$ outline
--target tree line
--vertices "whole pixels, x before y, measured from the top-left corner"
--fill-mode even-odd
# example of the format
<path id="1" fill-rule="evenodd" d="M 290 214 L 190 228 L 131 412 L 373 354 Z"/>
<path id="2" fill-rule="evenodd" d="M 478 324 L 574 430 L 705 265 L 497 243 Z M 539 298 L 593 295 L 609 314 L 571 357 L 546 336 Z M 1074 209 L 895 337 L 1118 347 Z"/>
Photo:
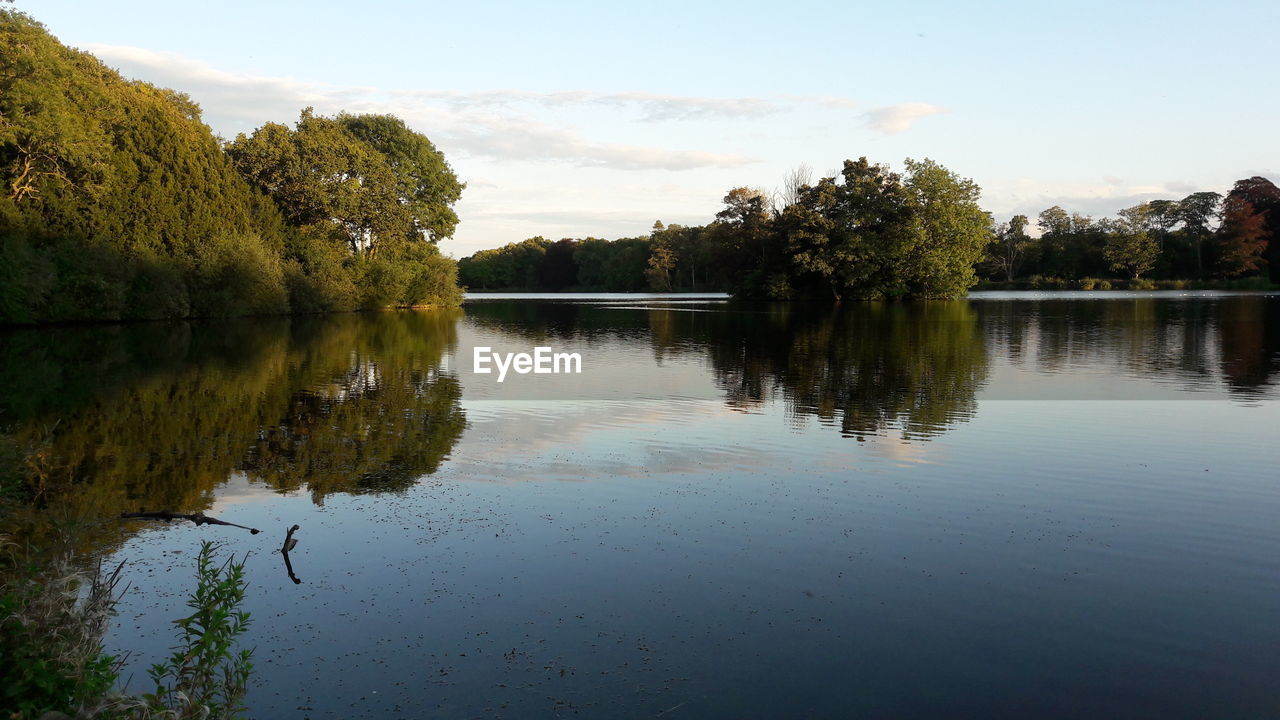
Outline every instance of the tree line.
<path id="1" fill-rule="evenodd" d="M 1197 192 L 1178 200 L 1151 200 L 1120 211 L 1117 218 L 1094 218 L 1054 206 L 1040 213 L 1036 222 L 1038 237 L 1029 235 L 1030 220 L 1022 214 L 993 228 L 992 240 L 978 271 L 985 278 L 1011 283 L 1092 285 L 1096 280 L 1119 273 L 1137 287 L 1151 286 L 1144 279 L 1207 281 L 1255 277 L 1261 282 L 1280 283 L 1280 241 L 1273 241 L 1280 229 L 1280 190 L 1268 179 L 1257 176 L 1237 181 L 1225 197 L 1217 192 Z"/>
<path id="2" fill-rule="evenodd" d="M 184 93 L 124 79 L 90 54 L 62 46 L 41 24 L 14 10 L 0 12 L 0 323 L 172 318 L 313 312 L 460 302 L 455 263 L 438 252 L 435 242 L 451 235 L 458 220 L 452 209 L 464 187 L 431 141 L 391 115 L 317 116 L 308 108 L 293 127 L 271 123 L 224 143 L 202 122 L 200 108 Z"/>
<path id="3" fill-rule="evenodd" d="M 1040 213 L 1034 227 L 1024 214 L 998 224 L 978 206 L 979 187 L 931 161 L 907 161 L 905 176 L 863 159 L 846 162 L 840 175 L 814 181 L 805 167 L 792 172 L 777 193 L 742 187 L 729 190 L 714 221 L 698 226 L 655 224 L 650 235 L 609 241 L 593 237 L 553 241 L 540 237 L 473 254 L 459 262 L 460 281 L 471 290 L 722 292 L 755 299 L 957 297 L 979 282 L 988 287 L 1109 288 L 1112 282 L 1138 288 L 1156 287 L 1154 280 L 1212 285 L 1238 281 L 1260 286 L 1280 281 L 1280 189 L 1262 176 L 1239 180 L 1227 195 L 1199 191 L 1179 200 L 1152 200 L 1120 211 L 1118 217 L 1097 219 L 1055 206 Z"/>
<path id="4" fill-rule="evenodd" d="M 841 174 L 814 182 L 795 174 L 785 192 L 773 197 L 761 190 L 743 187 L 730 189 L 714 222 L 701 226 L 665 225 L 658 221 L 648 236 L 607 241 L 597 238 L 550 240 L 538 237 L 475 254 L 459 262 L 460 281 L 471 289 L 654 291 L 726 291 L 741 297 L 781 300 L 960 296 L 978 280 L 974 269 L 989 239 L 990 216 L 978 206 L 979 186 L 930 160 L 906 160 L 904 175 L 864 159 L 845 161 Z"/>

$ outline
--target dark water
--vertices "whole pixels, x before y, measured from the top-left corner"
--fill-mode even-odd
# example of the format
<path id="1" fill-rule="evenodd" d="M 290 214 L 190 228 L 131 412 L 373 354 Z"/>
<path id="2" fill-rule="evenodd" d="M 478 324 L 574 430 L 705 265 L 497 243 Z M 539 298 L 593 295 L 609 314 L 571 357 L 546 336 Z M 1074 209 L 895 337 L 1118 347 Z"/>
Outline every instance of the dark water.
<path id="1" fill-rule="evenodd" d="M 247 552 L 256 668 L 250 702 L 255 717 L 1280 717 L 1280 296 L 1108 294 L 978 295 L 965 302 L 823 308 L 730 305 L 705 299 L 578 302 L 483 301 L 454 312 L 44 330 L 5 334 L 0 359 L 4 419 L 20 442 L 40 447 L 50 475 L 76 484 L 49 490 L 46 512 L 19 531 L 39 544 L 70 524 L 81 546 L 127 562 L 128 591 L 108 642 L 134 651 L 135 678 L 165 653 L 191 581 L 200 539 L 220 538 L 225 552 Z M 582 375 L 475 375 L 474 347 L 530 352 L 536 345 L 582 354 Z M 197 510 L 265 531 L 118 522 L 120 511 Z M 274 550 L 296 522 L 295 586 Z"/>

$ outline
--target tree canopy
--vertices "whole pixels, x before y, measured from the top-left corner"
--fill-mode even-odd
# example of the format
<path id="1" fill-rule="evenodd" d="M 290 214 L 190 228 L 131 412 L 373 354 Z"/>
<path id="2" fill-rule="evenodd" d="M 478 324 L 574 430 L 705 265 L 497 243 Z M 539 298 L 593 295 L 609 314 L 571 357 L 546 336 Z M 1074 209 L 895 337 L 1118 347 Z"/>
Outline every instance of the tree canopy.
<path id="1" fill-rule="evenodd" d="M 250 135 L 239 134 L 226 148 L 238 170 L 277 203 L 291 225 L 303 227 L 327 222 L 343 232 L 352 252 L 374 255 L 382 248 L 398 242 L 434 241 L 451 236 L 459 220 L 452 208 L 465 188 L 427 137 L 408 128 L 401 119 L 388 115 L 341 115 L 331 118 L 319 116 L 307 107 L 293 129 L 277 123 L 267 123 Z"/>
<path id="2" fill-rule="evenodd" d="M 304 111 L 299 131 L 272 124 L 227 151 L 201 119 L 200 107 L 181 92 L 125 79 L 89 54 L 65 47 L 26 14 L 0 9 L 0 323 L 262 314 L 458 302 L 454 265 L 429 243 L 451 233 L 458 220 L 451 208 L 463 188 L 431 143 L 392 116 L 315 117 Z M 342 251 L 340 237 L 358 252 Z M 376 259 L 373 250 L 396 245 Z"/>

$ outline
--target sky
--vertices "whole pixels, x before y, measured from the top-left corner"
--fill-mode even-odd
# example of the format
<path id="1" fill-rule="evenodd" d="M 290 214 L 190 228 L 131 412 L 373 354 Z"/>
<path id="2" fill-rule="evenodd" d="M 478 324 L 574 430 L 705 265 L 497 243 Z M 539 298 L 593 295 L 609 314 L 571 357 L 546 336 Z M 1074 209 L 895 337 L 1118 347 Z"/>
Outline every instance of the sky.
<path id="1" fill-rule="evenodd" d="M 655 220 L 690 225 L 712 221 L 727 190 L 741 185 L 775 191 L 789 170 L 805 164 L 817 175 L 832 175 L 846 158 L 862 157 L 900 169 L 905 158 L 931 158 L 983 187 L 983 206 L 1000 219 L 1057 206 L 1098 216 L 1154 198 L 1177 199 L 1204 189 L 1225 193 L 1237 179 L 1261 175 L 1280 182 L 1275 28 L 1280 27 L 1280 2 L 1256 2 L 831 2 L 447 2 L 220 2 L 209 5 L 119 0 L 111 3 L 17 0 L 12 7 L 30 13 L 64 43 L 91 52 L 122 74 L 186 92 L 203 107 L 205 122 L 226 139 L 269 122 L 293 123 L 301 110 L 393 113 L 430 138 L 467 186 L 456 209 L 462 222 L 440 249 L 456 257 L 530 237 L 621 237 L 647 234 Z"/>

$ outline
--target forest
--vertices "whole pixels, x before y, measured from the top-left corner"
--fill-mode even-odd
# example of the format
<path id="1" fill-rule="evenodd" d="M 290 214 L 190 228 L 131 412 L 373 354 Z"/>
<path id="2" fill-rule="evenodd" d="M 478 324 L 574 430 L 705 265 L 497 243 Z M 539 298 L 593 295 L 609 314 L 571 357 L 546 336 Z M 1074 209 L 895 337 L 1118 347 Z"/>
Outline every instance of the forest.
<path id="1" fill-rule="evenodd" d="M 804 167 L 792 172 L 777 193 L 742 187 L 730 190 L 713 222 L 698 226 L 655 224 L 650 235 L 609 241 L 593 237 L 552 241 L 539 237 L 480 252 L 459 261 L 460 280 L 469 290 L 727 292 L 742 297 L 782 300 L 809 297 L 952 297 L 972 287 L 999 289 L 1140 289 L 1200 287 L 1266 288 L 1280 283 L 1280 242 L 1274 241 L 1280 226 L 1280 189 L 1264 177 L 1241 179 L 1226 195 L 1200 191 L 1178 200 L 1154 199 L 1120 211 L 1116 218 L 1094 218 L 1054 206 L 1040 213 L 1034 223 L 1024 214 L 998 224 L 977 207 L 977 186 L 932 163 L 907 161 L 906 180 L 864 160 L 847 163 L 841 178 L 823 178 L 814 184 Z"/>
<path id="2" fill-rule="evenodd" d="M 465 187 L 430 140 L 391 115 L 318 116 L 306 108 L 293 128 L 272 122 L 224 143 L 201 121 L 201 110 L 186 94 L 123 78 L 89 54 L 63 46 L 37 22 L 17 11 L 0 10 L 0 289 L 0 324 L 281 314 L 460 303 L 455 263 L 440 253 L 435 242 L 451 235 L 458 220 L 452 209 Z"/>

